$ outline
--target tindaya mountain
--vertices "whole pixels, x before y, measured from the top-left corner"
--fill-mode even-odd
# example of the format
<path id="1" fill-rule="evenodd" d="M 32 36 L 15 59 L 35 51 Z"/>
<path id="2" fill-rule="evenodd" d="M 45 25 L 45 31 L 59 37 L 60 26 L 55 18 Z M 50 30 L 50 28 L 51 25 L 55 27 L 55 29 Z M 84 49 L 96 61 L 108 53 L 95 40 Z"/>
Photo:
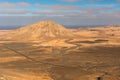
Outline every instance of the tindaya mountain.
<path id="1" fill-rule="evenodd" d="M 30 25 L 23 27 L 20 28 L 12 31 L 6 36 L 10 37 L 7 39 L 22 40 L 34 40 L 43 39 L 58 38 L 67 38 L 74 37 L 74 35 L 72 31 L 64 27 L 63 26 L 52 21 L 44 21 L 40 22 Z"/>

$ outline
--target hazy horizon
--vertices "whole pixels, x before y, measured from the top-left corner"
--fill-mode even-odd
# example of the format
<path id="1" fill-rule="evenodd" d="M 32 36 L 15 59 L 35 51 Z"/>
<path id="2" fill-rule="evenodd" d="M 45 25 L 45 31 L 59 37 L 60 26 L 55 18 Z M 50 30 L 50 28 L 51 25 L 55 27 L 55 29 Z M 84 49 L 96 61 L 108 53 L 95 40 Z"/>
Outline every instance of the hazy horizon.
<path id="1" fill-rule="evenodd" d="M 94 27 L 106 26 L 108 25 L 63 25 L 64 27 L 69 28 L 81 28 Z M 0 26 L 0 30 L 11 30 L 15 29 L 29 25 L 31 24 L 26 24 L 28 25 L 20 25 L 8 26 Z"/>
<path id="2" fill-rule="evenodd" d="M 51 20 L 63 25 L 81 26 L 96 25 L 105 25 L 120 24 L 120 9 L 119 11 L 120 5 L 120 0 L 111 0 L 113 1 L 107 0 L 108 1 L 100 0 L 53 0 L 49 1 L 45 0 L 44 1 L 36 0 L 19 0 L 21 1 L 15 0 L 0 0 L 0 28 L 2 28 L 4 26 L 8 26 L 8 30 L 9 28 L 11 29 L 15 27 L 13 26 L 26 25 L 31 24 L 40 21 L 47 20 Z"/>

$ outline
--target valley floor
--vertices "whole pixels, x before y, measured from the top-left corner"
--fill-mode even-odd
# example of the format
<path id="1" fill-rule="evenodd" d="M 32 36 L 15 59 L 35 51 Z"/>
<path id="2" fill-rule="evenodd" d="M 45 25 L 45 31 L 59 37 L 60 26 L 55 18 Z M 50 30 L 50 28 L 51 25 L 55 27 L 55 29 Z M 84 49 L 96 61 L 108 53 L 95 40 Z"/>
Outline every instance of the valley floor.
<path id="1" fill-rule="evenodd" d="M 120 45 L 104 45 L 101 43 L 103 45 L 96 45 L 95 46 L 96 42 L 88 41 L 81 42 L 77 41 L 78 42 L 72 41 L 68 41 L 68 40 L 65 42 L 77 46 L 41 46 L 39 42 L 7 42 L 1 41 L 0 46 L 0 80 L 120 80 Z M 82 44 L 80 43 L 84 43 L 84 47 Z M 87 46 L 85 44 L 86 42 Z M 102 41 L 103 42 L 106 40 Z M 99 42 L 101 41 L 96 41 Z"/>

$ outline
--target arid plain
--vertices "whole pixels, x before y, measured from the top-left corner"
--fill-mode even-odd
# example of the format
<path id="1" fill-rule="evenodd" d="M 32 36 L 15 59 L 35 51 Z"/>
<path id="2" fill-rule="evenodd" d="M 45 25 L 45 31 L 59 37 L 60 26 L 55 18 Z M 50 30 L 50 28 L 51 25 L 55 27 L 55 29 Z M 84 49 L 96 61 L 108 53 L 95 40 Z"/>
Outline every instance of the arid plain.
<path id="1" fill-rule="evenodd" d="M 12 30 L 1 30 L 0 33 L 0 80 L 120 80 L 120 26 L 112 26 L 114 25 L 97 27 L 85 28 L 69 29 L 62 26 L 52 21 L 43 21 L 34 24 L 19 28 L 20 29 Z"/>

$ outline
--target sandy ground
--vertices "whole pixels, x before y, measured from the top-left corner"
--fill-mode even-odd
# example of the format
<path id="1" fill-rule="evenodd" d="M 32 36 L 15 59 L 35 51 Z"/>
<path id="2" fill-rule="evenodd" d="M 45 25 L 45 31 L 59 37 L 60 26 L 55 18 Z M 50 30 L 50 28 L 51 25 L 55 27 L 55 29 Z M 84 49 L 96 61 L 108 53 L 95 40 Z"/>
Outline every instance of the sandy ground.
<path id="1" fill-rule="evenodd" d="M 119 38 L 120 40 L 119 33 L 119 27 L 115 28 L 111 27 L 105 27 L 103 28 L 94 28 L 82 29 L 74 30 L 75 34 L 79 35 L 79 37 L 74 39 L 73 38 L 65 39 L 53 39 L 49 41 L 23 41 L 0 41 L 0 80 L 120 80 L 120 43 Z M 0 31 L 0 35 L 2 35 L 6 33 L 8 31 Z"/>
<path id="2" fill-rule="evenodd" d="M 0 44 L 0 68 L 1 74 L 0 72 L 1 77 L 0 78 L 3 80 L 87 80 L 98 80 L 96 79 L 100 78 L 104 80 L 120 80 L 119 73 L 120 75 L 120 58 L 119 60 L 120 54 L 119 55 L 120 50 L 120 46 L 118 45 L 110 45 L 112 46 L 104 45 L 105 46 L 101 45 L 97 46 L 93 43 L 90 45 L 94 45 L 94 46 L 88 47 L 90 46 L 79 46 L 83 44 L 78 42 L 77 41 L 77 45 L 76 44 L 76 42 L 72 42 L 71 40 L 71 44 L 73 44 L 77 46 L 75 46 L 68 47 L 54 46 L 44 46 L 40 45 L 41 43 L 36 42 L 38 43 L 29 42 L 27 43 L 23 42 L 3 43 Z M 38 45 L 40 46 L 33 46 L 37 44 L 40 44 Z"/>

